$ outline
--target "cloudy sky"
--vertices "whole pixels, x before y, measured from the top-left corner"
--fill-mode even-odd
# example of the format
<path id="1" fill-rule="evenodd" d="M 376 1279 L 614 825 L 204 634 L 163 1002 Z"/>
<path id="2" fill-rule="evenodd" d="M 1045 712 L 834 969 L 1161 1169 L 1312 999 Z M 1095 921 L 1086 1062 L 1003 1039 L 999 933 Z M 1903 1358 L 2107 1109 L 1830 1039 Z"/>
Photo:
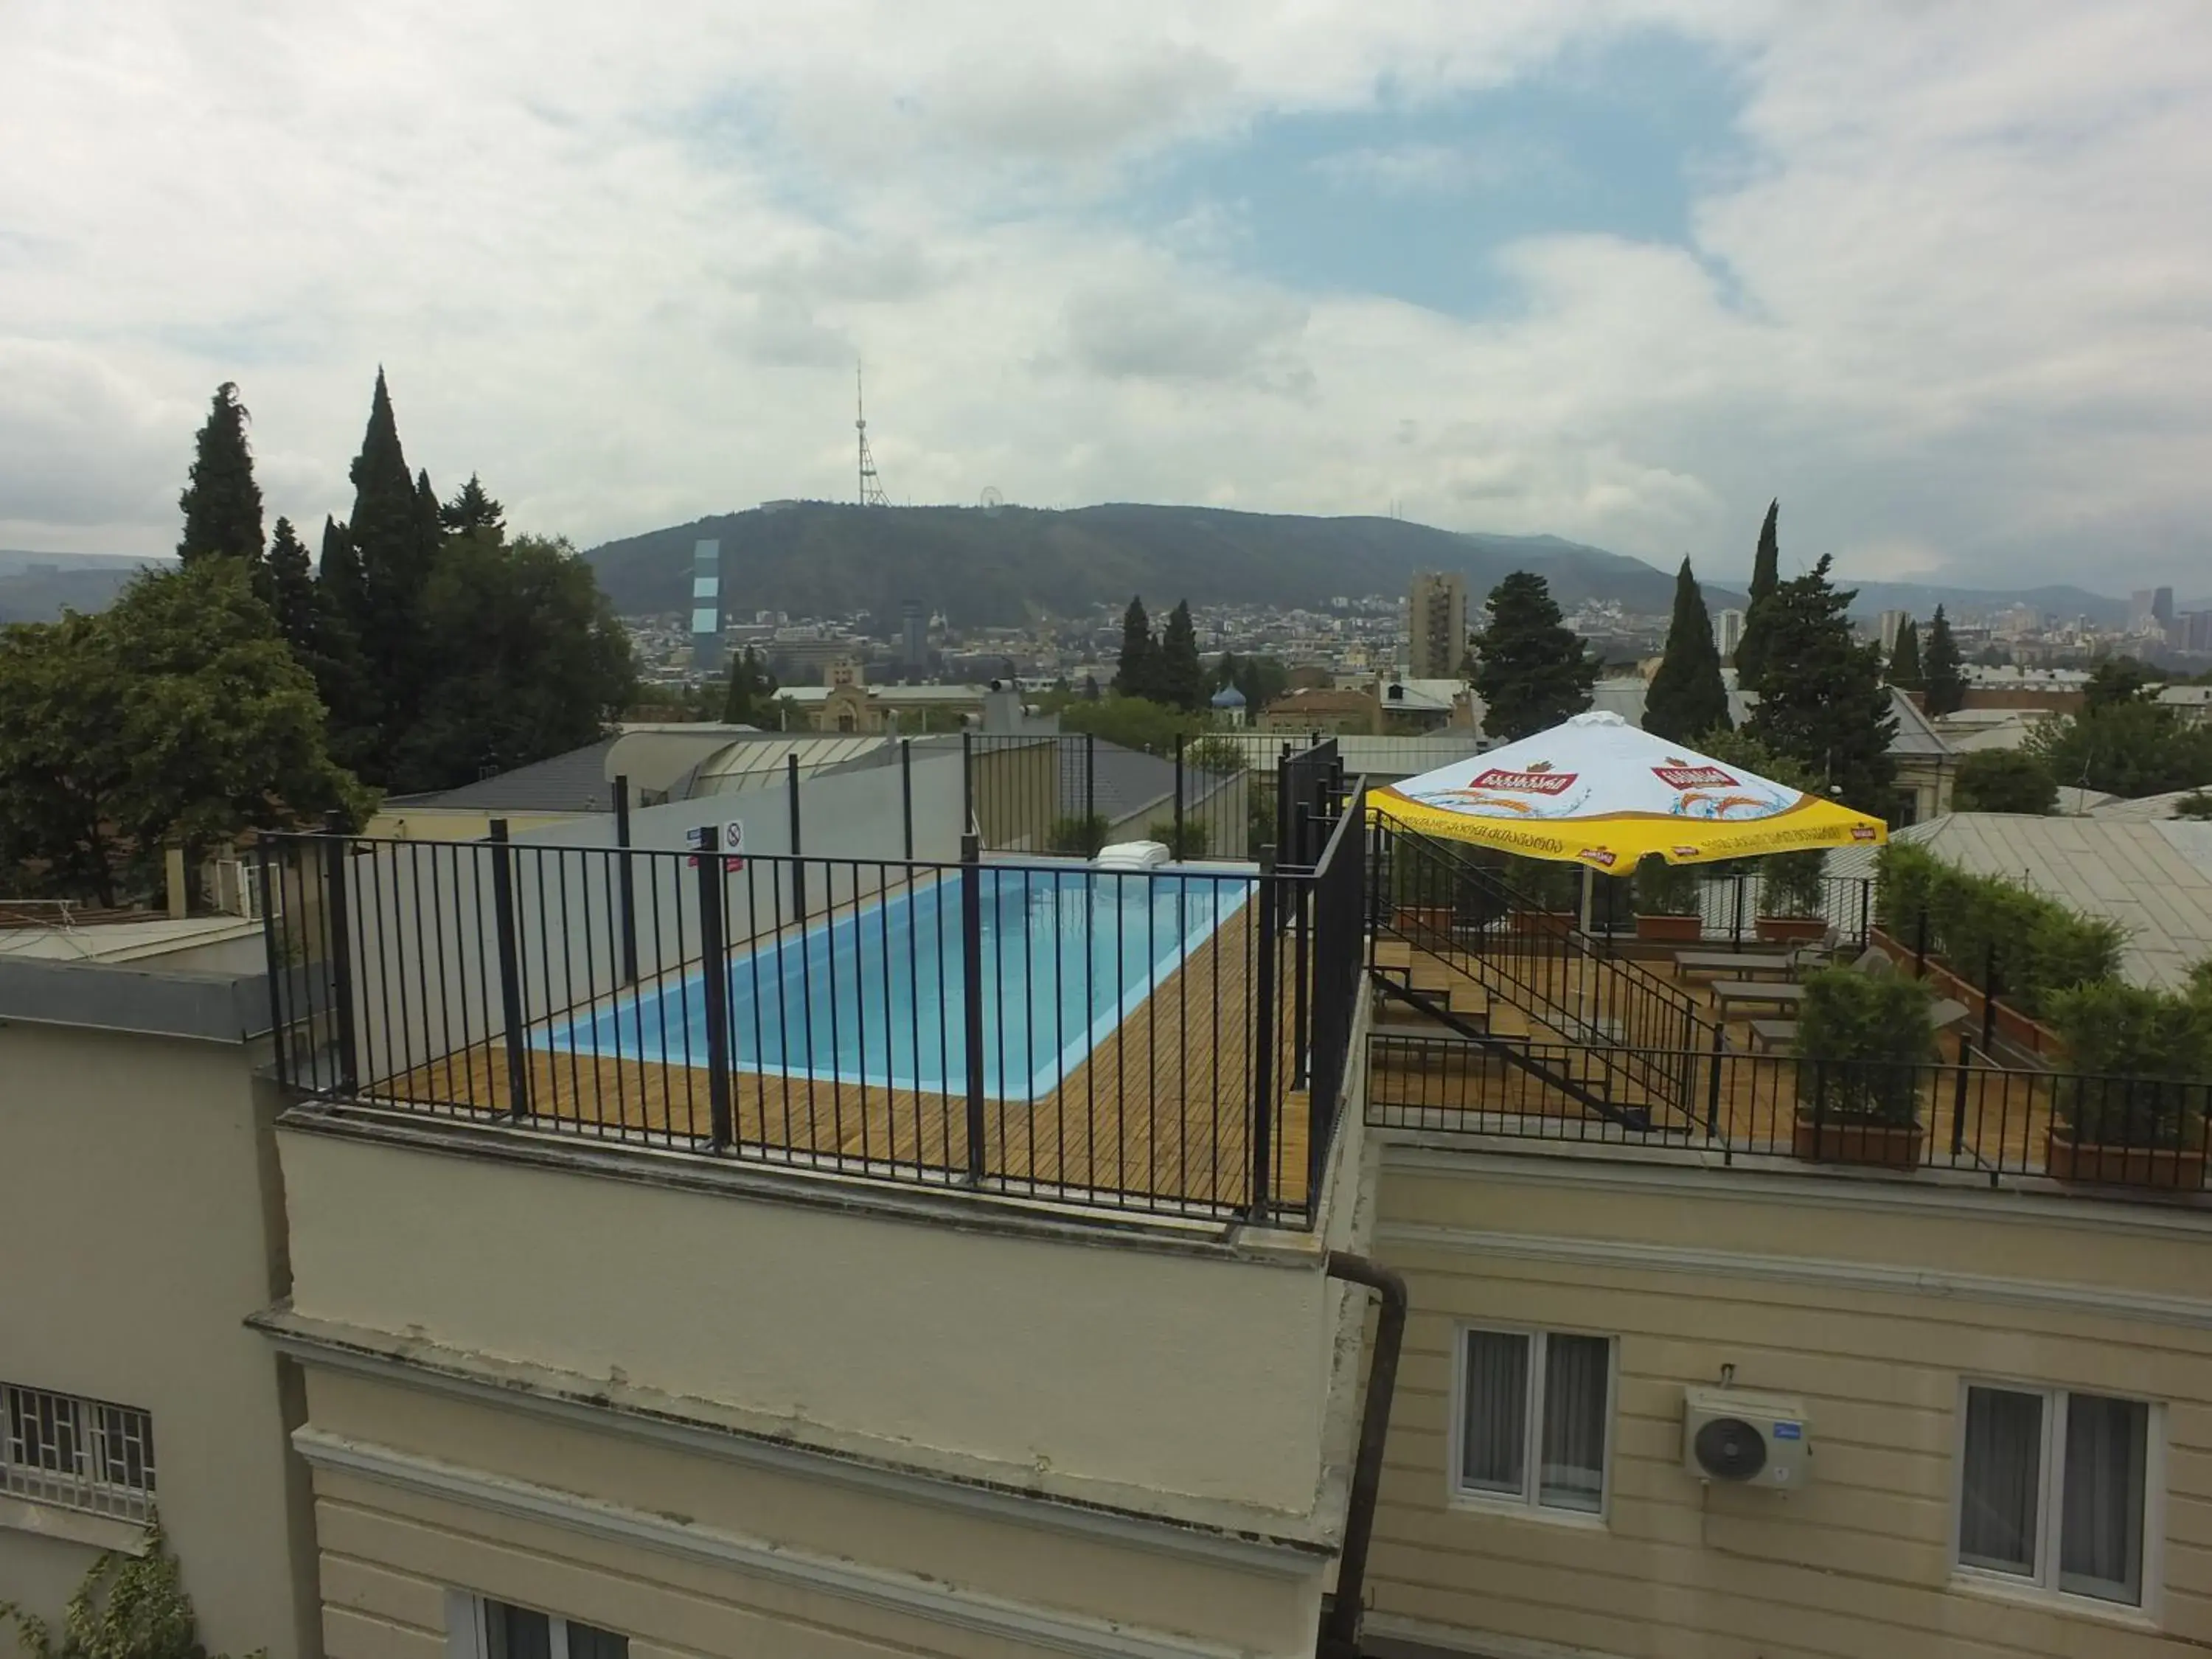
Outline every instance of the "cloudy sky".
<path id="1" fill-rule="evenodd" d="M 2212 587 L 2212 5 L 2172 3 L 1583 3 L 1577 0 L 1121 0 L 1042 8 L 1011 0 L 666 0 L 618 6 L 566 1 L 5 0 L 0 40 L 0 546 L 142 552 L 169 548 L 191 435 L 217 381 L 242 386 L 271 514 L 341 515 L 375 368 L 388 369 L 409 456 L 447 490 L 476 469 L 520 525 L 591 543 L 781 495 L 851 495 L 853 363 L 866 360 L 871 439 L 895 501 L 1182 501 L 1270 511 L 1402 514 L 1451 528 L 1547 532 L 1741 574 L 1768 496 L 1783 497 L 1785 565 L 1832 550 L 1847 575 Z"/>

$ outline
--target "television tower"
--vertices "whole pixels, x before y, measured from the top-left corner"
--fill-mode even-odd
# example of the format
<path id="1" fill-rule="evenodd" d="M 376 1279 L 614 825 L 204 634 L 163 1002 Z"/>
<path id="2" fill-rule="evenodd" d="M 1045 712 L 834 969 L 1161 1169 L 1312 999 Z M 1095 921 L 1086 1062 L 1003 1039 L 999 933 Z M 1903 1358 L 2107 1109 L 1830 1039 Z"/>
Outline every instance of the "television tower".
<path id="1" fill-rule="evenodd" d="M 856 362 L 856 428 L 858 434 L 858 476 L 860 504 L 865 507 L 886 507 L 889 503 L 881 484 L 867 439 L 860 365 Z"/>

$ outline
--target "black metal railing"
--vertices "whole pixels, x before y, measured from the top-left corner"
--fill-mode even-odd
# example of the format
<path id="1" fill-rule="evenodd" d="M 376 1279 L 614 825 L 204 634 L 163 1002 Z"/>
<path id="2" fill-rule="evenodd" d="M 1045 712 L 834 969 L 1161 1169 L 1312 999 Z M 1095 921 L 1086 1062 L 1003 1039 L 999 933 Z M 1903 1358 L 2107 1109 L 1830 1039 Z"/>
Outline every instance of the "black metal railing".
<path id="1" fill-rule="evenodd" d="M 1780 878 L 1754 869 L 1699 872 L 1678 915 L 1696 919 L 1694 939 L 1681 938 L 1679 930 L 1669 929 L 1667 942 L 1737 949 L 1825 938 L 1832 932 L 1838 948 L 1863 949 L 1877 921 L 1874 877 L 1841 873 Z M 1592 887 L 1591 932 L 1619 937 L 1639 933 L 1638 897 L 1633 880 L 1607 878 Z"/>
<path id="2" fill-rule="evenodd" d="M 967 815 L 989 851 L 1088 858 L 1109 842 L 1149 840 L 1166 845 L 1176 860 L 1256 860 L 1261 846 L 1275 842 L 1270 805 L 1273 781 L 1249 768 L 1243 749 L 1212 736 L 1178 736 L 1159 754 L 1131 749 L 1084 733 L 969 733 L 960 737 Z"/>
<path id="3" fill-rule="evenodd" d="M 1115 871 L 1054 860 L 988 858 L 972 831 L 957 862 L 783 855 L 726 856 L 720 848 L 596 848 L 510 838 L 501 823 L 481 842 L 384 840 L 339 833 L 266 836 L 263 876 L 282 1081 L 301 1095 L 906 1182 L 968 1187 L 1083 1205 L 1298 1226 L 1312 1221 L 1356 1005 L 1360 951 L 1344 906 L 1360 889 L 1363 843 L 1338 800 L 1312 865 Z"/>
<path id="4" fill-rule="evenodd" d="M 1968 1042 L 1953 1061 L 1913 1065 L 1820 1060 L 1723 1048 L 1651 1055 L 1655 1069 L 1680 1068 L 1694 1080 L 1689 1103 L 1638 1121 L 1596 1111 L 1544 1077 L 1546 1066 L 1570 1067 L 1575 1045 L 1532 1044 L 1530 1066 L 1514 1066 L 1477 1047 L 1442 1038 L 1376 1034 L 1370 1041 L 1367 1118 L 1370 1125 L 1544 1140 L 1689 1147 L 1721 1152 L 1726 1161 L 1759 1156 L 1905 1171 L 1923 1168 L 1969 1171 L 1996 1184 L 2008 1178 L 2056 1178 L 2088 1192 L 2130 1196 L 2203 1189 L 2212 1083 L 2026 1070 L 1998 1065 Z"/>
<path id="5" fill-rule="evenodd" d="M 1516 887 L 1500 870 L 1472 848 L 1409 832 L 1386 822 L 1377 826 L 1378 853 L 1370 880 L 1375 938 L 1395 939 L 1478 984 L 1522 1018 L 1508 1025 L 1486 1012 L 1477 1021 L 1484 1036 L 1522 1044 L 1554 1036 L 1572 1048 L 1562 1071 L 1581 1090 L 1631 1118 L 1649 1108 L 1678 1109 L 1687 1100 L 1692 1079 L 1680 1054 L 1705 1048 L 1712 1029 L 1685 988 L 1615 950 L 1609 936 L 1583 931 L 1575 912 L 1549 906 Z M 1401 975 L 1406 990 L 1419 990 L 1411 974 Z M 1390 989 L 1391 966 L 1376 964 Z"/>

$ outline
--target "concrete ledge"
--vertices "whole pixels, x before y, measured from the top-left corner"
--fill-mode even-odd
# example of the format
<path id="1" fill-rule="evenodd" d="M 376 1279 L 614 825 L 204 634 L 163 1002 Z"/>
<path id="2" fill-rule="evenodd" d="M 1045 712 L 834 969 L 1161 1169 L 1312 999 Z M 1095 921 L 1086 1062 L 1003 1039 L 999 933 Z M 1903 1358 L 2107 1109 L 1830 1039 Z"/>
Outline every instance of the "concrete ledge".
<path id="1" fill-rule="evenodd" d="M 91 1514 L 67 1507 L 0 1493 L 0 1530 L 15 1530 L 48 1538 L 82 1544 L 100 1551 L 112 1551 L 134 1557 L 143 1557 L 149 1544 L 149 1530 L 143 1523 Z"/>
<path id="2" fill-rule="evenodd" d="M 13 1021 L 240 1044 L 270 1030 L 270 1001 L 267 977 L 115 964 L 0 958 L 0 1022 Z"/>

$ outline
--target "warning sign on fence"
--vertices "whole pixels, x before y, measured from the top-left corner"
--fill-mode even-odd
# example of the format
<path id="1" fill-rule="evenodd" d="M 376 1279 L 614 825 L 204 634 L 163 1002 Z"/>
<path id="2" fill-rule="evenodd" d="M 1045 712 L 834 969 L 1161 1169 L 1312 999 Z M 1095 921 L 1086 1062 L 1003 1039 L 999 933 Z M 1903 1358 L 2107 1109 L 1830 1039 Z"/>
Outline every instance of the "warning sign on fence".
<path id="1" fill-rule="evenodd" d="M 732 820 L 719 825 L 698 826 L 688 832 L 694 853 L 687 860 L 687 866 L 696 868 L 700 854 L 719 852 L 722 857 L 722 868 L 726 874 L 742 872 L 745 862 L 744 854 L 744 834 L 742 820 Z"/>

